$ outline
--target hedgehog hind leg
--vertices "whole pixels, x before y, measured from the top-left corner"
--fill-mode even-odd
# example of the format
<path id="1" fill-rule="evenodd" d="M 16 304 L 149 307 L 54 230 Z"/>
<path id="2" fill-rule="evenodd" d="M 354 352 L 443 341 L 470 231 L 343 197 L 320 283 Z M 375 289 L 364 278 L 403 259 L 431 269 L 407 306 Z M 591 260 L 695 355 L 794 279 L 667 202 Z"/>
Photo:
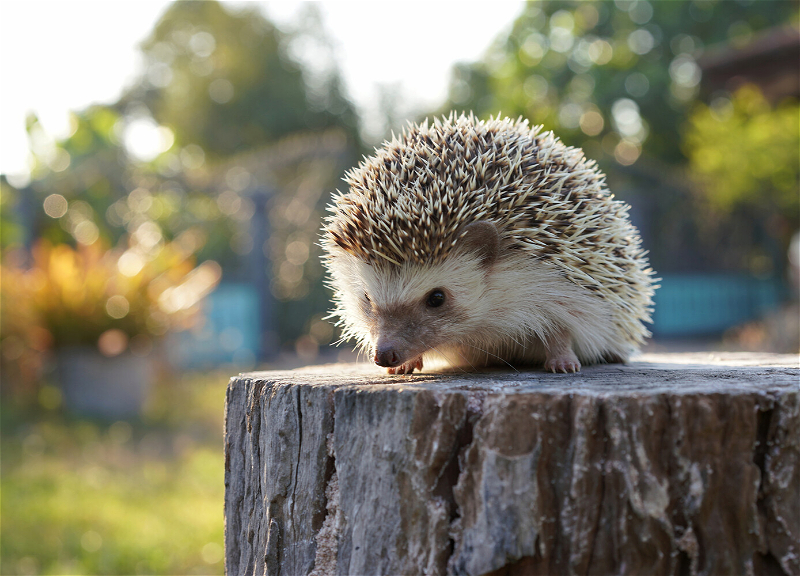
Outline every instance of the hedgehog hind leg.
<path id="1" fill-rule="evenodd" d="M 574 373 L 580 371 L 581 364 L 572 347 L 572 339 L 568 331 L 564 330 L 559 330 L 548 337 L 545 343 L 546 353 L 546 357 L 544 365 L 545 370 L 552 372 Z"/>

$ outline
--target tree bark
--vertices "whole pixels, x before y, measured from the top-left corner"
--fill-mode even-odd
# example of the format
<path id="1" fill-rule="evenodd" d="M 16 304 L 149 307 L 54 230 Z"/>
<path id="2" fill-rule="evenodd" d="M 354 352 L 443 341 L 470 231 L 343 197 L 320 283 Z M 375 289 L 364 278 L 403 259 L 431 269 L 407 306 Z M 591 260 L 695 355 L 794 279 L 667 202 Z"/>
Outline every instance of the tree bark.
<path id="1" fill-rule="evenodd" d="M 426 374 L 389 377 L 372 365 L 334 365 L 291 371 L 244 374 L 231 380 L 227 394 L 225 441 L 225 550 L 227 575 L 442 574 L 476 575 L 597 574 L 800 574 L 800 373 L 797 356 L 711 355 L 653 355 L 629 364 L 586 367 L 578 374 L 549 374 L 542 371 Z"/>

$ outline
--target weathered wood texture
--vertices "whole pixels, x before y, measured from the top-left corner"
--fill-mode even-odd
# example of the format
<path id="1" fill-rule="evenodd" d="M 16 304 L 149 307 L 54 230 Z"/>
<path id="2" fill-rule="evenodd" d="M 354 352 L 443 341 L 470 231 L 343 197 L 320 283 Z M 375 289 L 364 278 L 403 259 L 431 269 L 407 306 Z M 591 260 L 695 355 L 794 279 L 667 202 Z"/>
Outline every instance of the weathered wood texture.
<path id="1" fill-rule="evenodd" d="M 232 379 L 227 393 L 225 535 L 227 575 L 440 574 L 800 574 L 800 374 L 797 357 L 737 355 L 664 355 L 647 357 L 631 364 L 588 367 L 575 376 L 537 371 L 384 376 L 373 366 L 334 365 L 294 371 L 245 374 Z"/>

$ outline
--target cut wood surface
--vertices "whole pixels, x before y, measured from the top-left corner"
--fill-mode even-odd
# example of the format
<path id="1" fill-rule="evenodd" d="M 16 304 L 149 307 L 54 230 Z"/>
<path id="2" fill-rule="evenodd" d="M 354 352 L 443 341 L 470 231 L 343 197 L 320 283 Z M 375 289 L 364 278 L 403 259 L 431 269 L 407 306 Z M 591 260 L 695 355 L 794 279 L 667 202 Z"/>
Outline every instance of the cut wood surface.
<path id="1" fill-rule="evenodd" d="M 663 354 L 642 356 L 630 363 L 586 367 L 578 374 L 551 374 L 536 370 L 471 373 L 455 372 L 389 376 L 373 365 L 326 365 L 297 370 L 243 374 L 231 380 L 227 394 L 225 441 L 225 551 L 227 575 L 442 574 L 800 574 L 800 371 L 797 356 L 738 354 Z"/>

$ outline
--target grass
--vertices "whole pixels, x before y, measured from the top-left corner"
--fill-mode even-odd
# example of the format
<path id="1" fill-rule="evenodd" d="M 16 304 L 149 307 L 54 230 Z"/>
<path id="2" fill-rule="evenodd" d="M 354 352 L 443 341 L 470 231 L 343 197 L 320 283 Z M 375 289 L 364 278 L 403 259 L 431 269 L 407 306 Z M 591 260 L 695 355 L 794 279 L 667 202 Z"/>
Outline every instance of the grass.
<path id="1" fill-rule="evenodd" d="M 51 410 L 5 399 L 2 408 L 0 532 L 0 574 L 223 574 L 223 534 L 224 462 L 222 434 L 226 374 L 186 376 L 175 382 L 158 386 L 144 415 L 135 421 L 104 422 L 73 418 L 56 408 Z M 43 388 L 43 404 L 53 407 L 58 393 L 52 388 Z"/>

